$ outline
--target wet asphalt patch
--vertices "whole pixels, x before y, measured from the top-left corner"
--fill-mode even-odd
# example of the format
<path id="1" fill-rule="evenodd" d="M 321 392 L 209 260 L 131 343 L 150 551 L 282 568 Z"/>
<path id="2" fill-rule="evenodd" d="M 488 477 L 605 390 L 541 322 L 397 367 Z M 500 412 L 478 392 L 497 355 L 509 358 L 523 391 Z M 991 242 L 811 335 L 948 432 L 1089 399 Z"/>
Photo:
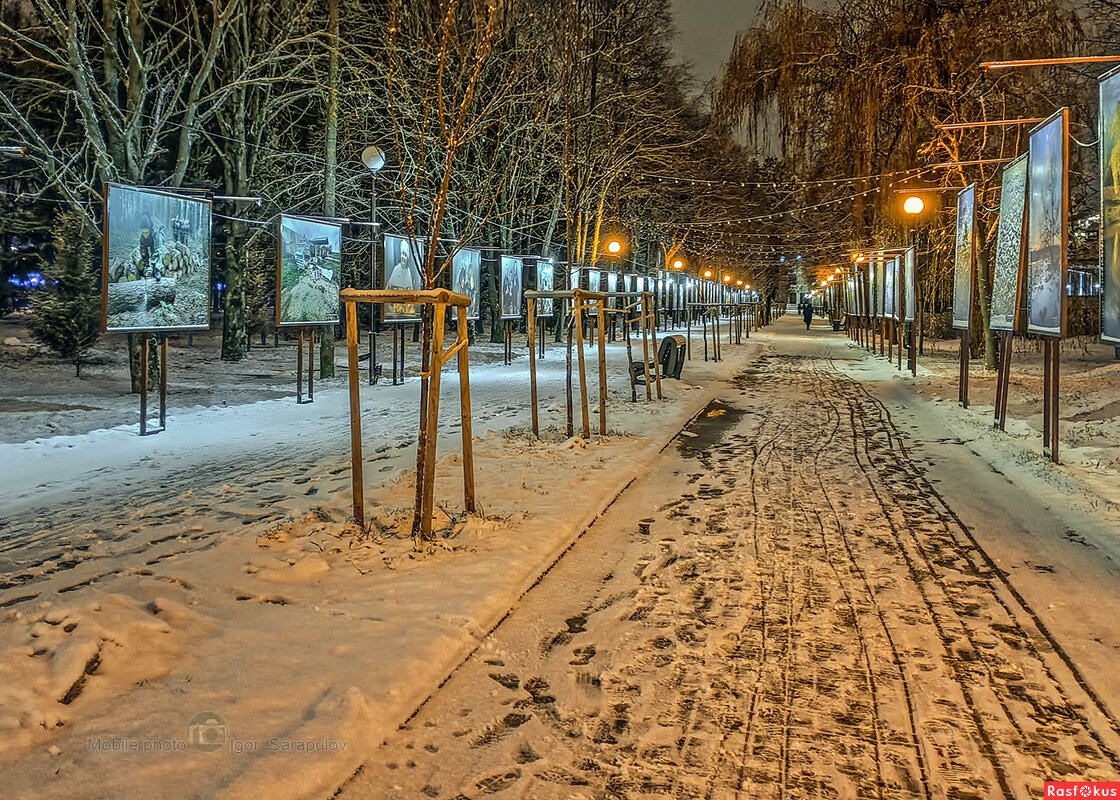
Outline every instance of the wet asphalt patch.
<path id="1" fill-rule="evenodd" d="M 717 399 L 710 402 L 680 433 L 677 440 L 678 450 L 686 456 L 698 451 L 708 451 L 721 442 L 726 432 L 737 424 L 746 412 Z"/>

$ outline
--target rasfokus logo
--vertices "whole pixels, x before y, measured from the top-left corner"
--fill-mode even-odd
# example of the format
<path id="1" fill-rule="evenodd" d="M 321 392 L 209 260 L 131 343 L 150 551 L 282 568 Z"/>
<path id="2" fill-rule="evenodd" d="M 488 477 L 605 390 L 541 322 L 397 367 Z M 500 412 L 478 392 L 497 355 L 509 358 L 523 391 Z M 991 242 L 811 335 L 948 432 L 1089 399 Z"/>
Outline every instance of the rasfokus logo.
<path id="1" fill-rule="evenodd" d="M 1046 782 L 1044 786 L 1044 798 L 1081 798 L 1085 799 L 1098 798 L 1120 798 L 1120 782 Z"/>

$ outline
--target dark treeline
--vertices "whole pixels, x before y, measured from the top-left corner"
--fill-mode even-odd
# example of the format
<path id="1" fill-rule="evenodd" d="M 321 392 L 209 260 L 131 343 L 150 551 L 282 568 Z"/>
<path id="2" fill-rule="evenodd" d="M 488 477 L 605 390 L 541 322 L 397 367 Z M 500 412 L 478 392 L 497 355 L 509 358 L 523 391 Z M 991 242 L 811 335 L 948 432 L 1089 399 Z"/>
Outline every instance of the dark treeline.
<path id="1" fill-rule="evenodd" d="M 1083 143 L 1095 140 L 1094 71 L 1060 68 L 985 72 L 981 60 L 1115 51 L 1120 42 L 1116 0 L 1089 0 L 1083 9 L 1053 0 L 867 0 L 820 7 L 793 0 L 768 1 L 754 27 L 740 33 L 718 85 L 698 99 L 688 73 L 672 59 L 673 23 L 667 0 L 582 0 L 548 4 L 519 0 L 293 0 L 127 1 L 4 0 L 0 14 L 0 143 L 26 146 L 26 155 L 0 161 L 0 224 L 4 278 L 53 260 L 52 234 L 64 214 L 85 220 L 66 229 L 98 230 L 104 182 L 208 189 L 218 194 L 261 197 L 262 205 L 222 202 L 215 205 L 215 280 L 226 284 L 222 356 L 236 360 L 270 313 L 276 228 L 263 225 L 281 211 L 368 220 L 375 189 L 383 230 L 426 238 L 424 276 L 430 286 L 444 282 L 453 243 L 556 258 L 558 286 L 570 265 L 597 263 L 609 236 L 628 242 L 617 267 L 641 271 L 682 258 L 689 273 L 729 270 L 768 296 L 784 296 L 789 276 L 808 282 L 856 248 L 902 244 L 915 225 L 896 212 L 897 187 L 979 185 L 982 277 L 994 235 L 1000 164 L 905 172 L 923 164 L 1007 158 L 1025 150 L 1027 126 L 944 132 L 941 123 L 1045 116 L 1062 104 L 1073 107 L 1073 134 Z M 923 301 L 938 308 L 949 291 L 952 215 L 943 207 L 921 221 Z M 1074 148 L 1074 220 L 1093 213 L 1097 156 L 1091 148 Z M 349 227 L 343 282 L 368 287 L 372 236 L 369 228 Z M 387 152 L 387 166 L 374 177 L 357 158 L 372 143 Z M 1088 252 L 1095 245 L 1083 235 L 1074 244 Z"/>
<path id="2" fill-rule="evenodd" d="M 977 183 L 979 251 L 973 346 L 995 364 L 995 344 L 987 325 L 1001 173 L 1005 161 L 1027 151 L 1030 123 L 946 131 L 941 125 L 1046 117 L 1064 105 L 1071 108 L 1071 261 L 1097 265 L 1097 230 L 1087 221 L 1099 212 L 1096 77 L 1112 64 L 984 70 L 981 62 L 1116 53 L 1120 42 L 1120 7 L 1115 0 L 1087 0 L 1076 5 L 1056 0 L 887 0 L 859 0 L 820 7 L 793 0 L 767 2 L 756 26 L 737 39 L 715 97 L 715 122 L 776 155 L 789 176 L 807 181 L 843 175 L 868 177 L 844 183 L 801 186 L 799 205 L 827 204 L 786 218 L 780 228 L 786 243 L 800 243 L 813 266 L 806 278 L 818 280 L 855 250 L 919 244 L 919 294 L 930 321 L 946 314 L 951 296 L 956 190 Z M 902 213 L 903 189 L 941 189 L 927 194 L 927 211 L 915 219 Z M 1093 332 L 1091 320 L 1082 332 Z"/>
<path id="3" fill-rule="evenodd" d="M 68 3 L 61 0 L 5 0 L 0 18 L 0 96 L 3 144 L 25 145 L 27 154 L 1 161 L 0 226 L 22 256 L 4 262 L 5 277 L 53 260 L 50 235 L 62 216 L 78 216 L 99 230 L 104 183 L 203 188 L 216 194 L 261 197 L 262 203 L 215 202 L 214 280 L 226 285 L 222 357 L 237 359 L 270 315 L 276 227 L 266 224 L 280 212 L 369 220 L 375 190 L 382 230 L 426 238 L 424 277 L 430 287 L 444 283 L 453 243 L 554 257 L 559 285 L 569 264 L 596 263 L 608 236 L 622 236 L 628 245 L 615 264 L 642 272 L 686 253 L 690 272 L 709 265 L 747 275 L 747 255 L 710 236 L 689 235 L 688 221 L 748 217 L 770 201 L 757 185 L 773 178 L 716 128 L 692 96 L 688 73 L 672 60 L 673 23 L 666 0 L 582 0 L 560 4 L 427 0 L 244 0 Z M 369 286 L 371 229 L 349 227 L 345 244 L 344 285 Z M 371 143 L 387 152 L 387 165 L 374 177 L 358 158 Z M 716 182 L 704 185 L 673 180 L 682 176 Z"/>

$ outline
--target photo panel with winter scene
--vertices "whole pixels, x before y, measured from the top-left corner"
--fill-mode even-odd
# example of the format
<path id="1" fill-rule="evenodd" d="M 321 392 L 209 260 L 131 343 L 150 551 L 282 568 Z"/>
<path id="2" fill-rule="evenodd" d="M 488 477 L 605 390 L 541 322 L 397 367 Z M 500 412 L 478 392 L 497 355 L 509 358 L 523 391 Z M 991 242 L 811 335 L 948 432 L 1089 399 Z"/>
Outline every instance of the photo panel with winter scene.
<path id="1" fill-rule="evenodd" d="M 898 259 L 893 257 L 890 261 L 886 262 L 884 270 L 884 298 L 883 305 L 884 317 L 892 320 L 897 319 L 897 309 L 896 302 L 897 298 L 896 291 L 898 268 Z"/>
<path id="2" fill-rule="evenodd" d="M 971 322 L 972 292 L 975 257 L 975 184 L 971 184 L 958 193 L 953 280 L 952 328 L 959 330 L 968 330 Z"/>
<path id="3" fill-rule="evenodd" d="M 1120 347 L 1120 67 L 1103 75 L 1099 85 L 1099 124 L 1101 191 L 1102 278 L 1102 341 Z"/>
<path id="4" fill-rule="evenodd" d="M 500 303 L 501 319 L 519 319 L 521 314 L 522 294 L 522 259 L 512 256 L 502 255 L 500 261 L 501 282 Z"/>
<path id="5" fill-rule="evenodd" d="M 340 224 L 281 214 L 279 218 L 279 237 L 276 290 L 277 325 L 282 326 L 335 324 L 339 319 L 339 303 L 342 231 Z"/>
<path id="6" fill-rule="evenodd" d="M 546 259 L 537 260 L 536 271 L 536 290 L 542 292 L 554 292 L 555 267 L 553 261 Z M 535 311 L 536 317 L 552 317 L 554 313 L 554 298 L 542 298 L 537 301 Z"/>
<path id="7" fill-rule="evenodd" d="M 1024 154 L 1004 167 L 1001 184 L 1000 213 L 998 222 L 990 316 L 990 326 L 991 330 L 1012 331 L 1016 328 L 1023 270 L 1023 237 L 1026 215 L 1026 198 L 1028 171 L 1028 157 Z"/>
<path id="8" fill-rule="evenodd" d="M 908 323 L 916 321 L 916 247 L 910 247 L 905 251 L 903 262 L 905 300 L 904 304 L 903 321 Z"/>
<path id="9" fill-rule="evenodd" d="M 209 200 L 153 189 L 108 183 L 105 198 L 105 224 L 102 293 L 104 331 L 154 331 L 207 329 L 209 325 L 210 301 L 210 282 L 211 204 Z"/>
<path id="10" fill-rule="evenodd" d="M 619 292 L 619 273 L 612 271 L 605 272 L 605 291 L 609 293 Z M 607 304 L 609 308 L 617 308 L 619 305 L 619 300 L 616 298 L 610 298 Z"/>
<path id="11" fill-rule="evenodd" d="M 452 291 L 469 297 L 471 302 L 467 310 L 467 320 L 477 320 L 480 315 L 481 252 L 473 249 L 460 249 L 454 253 L 452 260 Z"/>
<path id="12" fill-rule="evenodd" d="M 410 237 L 387 234 L 384 239 L 383 280 L 382 288 L 389 290 L 405 290 L 409 291 L 422 290 L 424 286 L 421 271 L 424 255 L 423 243 Z M 417 304 L 403 303 L 383 304 L 383 319 L 387 322 L 418 322 L 420 318 L 420 308 Z"/>
<path id="13" fill-rule="evenodd" d="M 1060 338 L 1064 333 L 1066 269 L 1066 232 L 1068 225 L 1068 109 L 1062 108 L 1031 131 L 1029 153 L 1028 261 L 1027 282 L 1028 310 L 1028 333 Z"/>
<path id="14" fill-rule="evenodd" d="M 881 319 L 885 317 L 885 281 L 886 265 L 884 261 L 878 258 L 873 263 L 873 278 L 872 282 L 874 295 L 874 299 L 873 312 L 875 317 Z"/>
<path id="15" fill-rule="evenodd" d="M 587 276 L 588 291 L 593 292 L 598 292 L 602 291 L 602 273 L 598 270 L 588 270 Z M 598 304 L 592 303 L 587 313 L 592 316 L 597 316 L 598 312 Z"/>

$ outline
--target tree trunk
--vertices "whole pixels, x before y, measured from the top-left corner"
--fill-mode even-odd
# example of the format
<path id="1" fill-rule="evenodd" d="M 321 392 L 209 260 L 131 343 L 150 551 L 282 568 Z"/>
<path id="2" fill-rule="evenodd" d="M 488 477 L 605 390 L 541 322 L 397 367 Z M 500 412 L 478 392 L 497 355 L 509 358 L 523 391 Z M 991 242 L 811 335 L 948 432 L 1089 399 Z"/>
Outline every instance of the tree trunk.
<path id="1" fill-rule="evenodd" d="M 338 48 L 340 28 L 338 0 L 328 0 L 329 41 L 330 45 L 328 67 L 328 95 L 326 113 L 326 143 L 324 185 L 324 214 L 332 218 L 336 213 L 337 159 L 339 92 L 339 65 Z M 325 378 L 335 377 L 335 348 L 334 325 L 322 326 L 322 333 L 320 341 L 320 377 Z"/>
<path id="2" fill-rule="evenodd" d="M 247 351 L 248 344 L 246 312 L 246 263 L 245 243 L 247 228 L 245 223 L 237 221 L 228 221 L 227 236 L 224 259 L 225 265 L 226 289 L 221 358 L 227 361 L 236 361 L 241 359 Z"/>
<path id="3" fill-rule="evenodd" d="M 134 311 L 144 311 L 154 307 L 161 303 L 173 304 L 176 296 L 177 286 L 175 279 L 166 278 L 158 281 L 154 279 L 146 279 L 109 284 L 107 295 L 107 312 L 111 314 Z"/>
<path id="4" fill-rule="evenodd" d="M 416 472 L 412 534 L 415 540 L 419 541 L 421 533 L 423 502 L 425 487 L 426 462 L 428 458 L 435 459 L 436 442 L 427 443 L 428 399 L 428 387 L 430 378 L 424 377 L 431 368 L 432 319 L 435 308 L 430 305 L 421 306 L 422 326 L 423 330 L 419 427 L 416 463 Z"/>

